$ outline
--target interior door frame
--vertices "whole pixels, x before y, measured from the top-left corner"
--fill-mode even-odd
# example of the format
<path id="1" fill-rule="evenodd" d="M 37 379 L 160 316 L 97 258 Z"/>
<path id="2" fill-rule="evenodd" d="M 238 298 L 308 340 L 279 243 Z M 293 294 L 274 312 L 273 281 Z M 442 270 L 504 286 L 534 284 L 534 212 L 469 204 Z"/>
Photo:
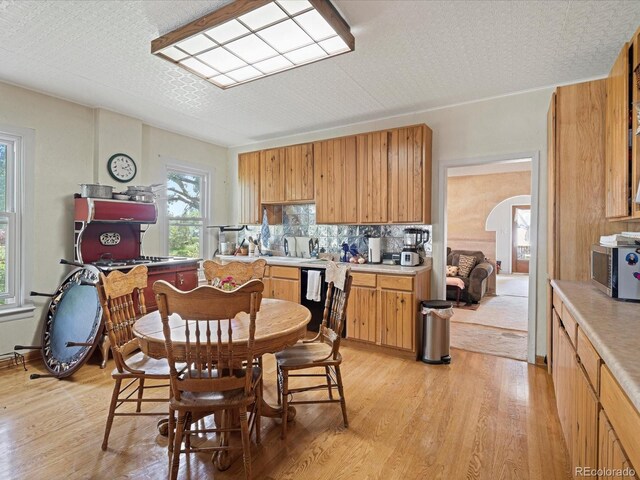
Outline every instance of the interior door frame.
<path id="1" fill-rule="evenodd" d="M 516 267 L 517 265 L 517 254 L 516 235 L 517 227 L 514 220 L 515 216 L 516 209 L 531 210 L 531 205 L 517 205 L 513 204 L 512 207 L 512 212 L 511 217 L 512 221 L 511 238 L 511 273 L 525 273 L 523 272 L 518 272 Z M 532 261 L 528 260 L 529 265 L 527 269 L 527 273 L 528 275 L 530 267 Z"/>
<path id="2" fill-rule="evenodd" d="M 447 168 L 464 166 L 483 165 L 493 163 L 508 163 L 516 159 L 531 158 L 531 236 L 532 242 L 530 264 L 528 302 L 528 335 L 527 358 L 528 363 L 535 364 L 537 354 L 544 356 L 546 352 L 542 350 L 546 337 L 544 330 L 546 326 L 546 287 L 538 287 L 538 278 L 543 278 L 546 274 L 545 257 L 538 263 L 538 247 L 546 245 L 546 239 L 539 236 L 539 212 L 541 199 L 540 190 L 540 152 L 536 151 L 524 152 L 484 157 L 442 160 L 433 164 L 433 176 L 437 178 L 437 182 L 432 182 L 432 198 L 437 200 L 432 205 L 432 272 L 433 276 L 432 293 L 433 298 L 445 299 L 446 289 L 446 253 L 447 223 L 446 213 L 447 197 Z M 538 328 L 539 324 L 542 330 L 540 340 L 538 340 Z M 542 313 L 538 319 L 538 311 Z M 542 348 L 537 349 L 540 343 Z M 538 308 L 540 302 L 542 306 Z"/>

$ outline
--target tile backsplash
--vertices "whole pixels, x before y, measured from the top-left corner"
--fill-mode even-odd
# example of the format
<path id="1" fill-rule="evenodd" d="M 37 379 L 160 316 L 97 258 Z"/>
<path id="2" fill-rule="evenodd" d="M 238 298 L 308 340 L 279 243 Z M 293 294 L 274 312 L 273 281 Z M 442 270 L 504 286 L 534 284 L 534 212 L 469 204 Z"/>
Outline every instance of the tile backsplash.
<path id="1" fill-rule="evenodd" d="M 283 237 L 309 237 L 318 238 L 319 247 L 328 252 L 340 252 L 342 243 L 356 244 L 360 252 L 366 252 L 365 235 L 380 236 L 382 240 L 382 248 L 384 252 L 401 252 L 403 244 L 403 230 L 408 227 L 422 228 L 429 231 L 430 240 L 424 246 L 426 254 L 430 255 L 432 250 L 431 239 L 431 225 L 323 225 L 316 224 L 316 209 L 315 204 L 306 204 L 302 205 L 283 205 L 282 224 L 269 226 L 270 234 L 270 248 L 276 250 L 282 249 Z M 260 230 L 260 226 L 250 228 L 256 235 Z"/>

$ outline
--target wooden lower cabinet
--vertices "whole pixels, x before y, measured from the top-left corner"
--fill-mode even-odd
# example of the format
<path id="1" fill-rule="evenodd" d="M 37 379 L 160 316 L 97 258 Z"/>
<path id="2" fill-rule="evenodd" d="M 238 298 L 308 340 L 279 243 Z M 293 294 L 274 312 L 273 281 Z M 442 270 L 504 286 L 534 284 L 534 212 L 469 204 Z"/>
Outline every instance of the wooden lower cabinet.
<path id="1" fill-rule="evenodd" d="M 376 343 L 376 336 L 378 329 L 378 315 L 372 313 L 377 311 L 377 288 L 352 286 L 349 299 L 347 311 L 347 334 L 349 338 L 371 343 Z"/>
<path id="2" fill-rule="evenodd" d="M 300 303 L 300 270 L 296 267 L 287 267 L 277 266 L 268 268 L 263 279 L 264 286 L 263 297 L 290 301 Z"/>
<path id="3" fill-rule="evenodd" d="M 164 280 L 182 291 L 188 291 L 197 287 L 199 282 L 198 275 L 198 263 L 189 264 L 184 264 L 169 266 L 153 267 L 149 269 L 148 276 L 148 287 L 143 290 L 145 301 L 145 305 L 148 312 L 157 310 L 157 304 L 155 295 L 153 291 L 153 284 L 159 280 Z"/>
<path id="4" fill-rule="evenodd" d="M 602 480 L 633 480 L 638 478 L 637 475 L 629 475 L 633 469 L 621 446 L 620 442 L 616 434 L 603 411 L 601 411 L 599 416 L 598 453 L 598 468 L 603 472 L 598 478 Z"/>
<path id="5" fill-rule="evenodd" d="M 576 468 L 585 467 L 591 469 L 596 469 L 598 465 L 598 399 L 590 384 L 585 372 L 581 365 L 577 365 L 575 380 L 575 416 L 573 436 L 573 472 L 576 473 Z"/>
<path id="6" fill-rule="evenodd" d="M 570 459 L 574 458 L 573 451 L 574 441 L 573 443 L 575 415 L 575 383 L 577 364 L 575 353 L 572 345 L 562 325 L 559 325 L 556 335 L 557 345 L 557 356 L 554 366 L 557 381 L 555 385 L 556 402 L 560 421 L 569 454 Z"/>
<path id="7" fill-rule="evenodd" d="M 381 344 L 384 345 L 412 351 L 415 349 L 416 312 L 415 297 L 413 293 L 382 289 L 380 292 L 380 304 Z"/>
<path id="8" fill-rule="evenodd" d="M 420 301 L 428 299 L 430 292 L 430 270 L 413 275 L 391 275 L 355 272 L 347 312 L 347 339 L 371 343 L 407 353 L 417 353 L 418 343 L 420 313 L 419 309 Z"/>

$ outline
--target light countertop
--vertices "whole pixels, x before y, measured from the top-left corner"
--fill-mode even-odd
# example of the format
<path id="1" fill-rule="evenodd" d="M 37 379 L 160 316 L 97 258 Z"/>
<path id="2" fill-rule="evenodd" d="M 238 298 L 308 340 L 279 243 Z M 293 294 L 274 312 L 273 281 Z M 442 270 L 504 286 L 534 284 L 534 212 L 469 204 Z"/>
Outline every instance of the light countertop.
<path id="1" fill-rule="evenodd" d="M 638 411 L 640 411 L 640 360 L 639 356 L 640 338 L 640 303 L 626 302 L 609 298 L 589 283 L 584 282 L 562 281 L 552 280 L 552 284 L 600 356 Z"/>
<path id="2" fill-rule="evenodd" d="M 215 258 L 225 261 L 231 261 L 252 262 L 259 259 L 265 259 L 268 265 L 287 266 L 302 268 L 318 268 L 322 269 L 326 268 L 326 261 L 309 258 L 305 258 L 269 256 L 256 257 L 225 255 L 219 255 Z M 379 273 L 384 274 L 413 275 L 426 271 L 430 271 L 432 267 L 432 261 L 431 257 L 426 257 L 423 265 L 413 267 L 409 267 L 397 265 L 373 264 L 348 264 L 353 272 Z"/>

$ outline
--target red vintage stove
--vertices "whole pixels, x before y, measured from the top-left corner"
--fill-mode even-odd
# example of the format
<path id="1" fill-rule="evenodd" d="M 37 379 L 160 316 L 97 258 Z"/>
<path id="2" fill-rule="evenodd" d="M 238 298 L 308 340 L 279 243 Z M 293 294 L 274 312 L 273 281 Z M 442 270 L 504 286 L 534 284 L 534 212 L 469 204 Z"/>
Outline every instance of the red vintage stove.
<path id="1" fill-rule="evenodd" d="M 76 261 L 85 264 L 91 264 L 105 272 L 116 270 L 129 271 L 134 265 L 145 264 L 148 268 L 148 286 L 144 291 L 145 301 L 148 312 L 158 309 L 152 289 L 153 283 L 158 280 L 164 280 L 184 291 L 198 287 L 198 263 L 202 258 L 144 256 L 142 247 L 144 236 L 149 227 L 157 222 L 157 207 L 155 203 L 75 197 L 75 213 L 74 256 Z"/>

